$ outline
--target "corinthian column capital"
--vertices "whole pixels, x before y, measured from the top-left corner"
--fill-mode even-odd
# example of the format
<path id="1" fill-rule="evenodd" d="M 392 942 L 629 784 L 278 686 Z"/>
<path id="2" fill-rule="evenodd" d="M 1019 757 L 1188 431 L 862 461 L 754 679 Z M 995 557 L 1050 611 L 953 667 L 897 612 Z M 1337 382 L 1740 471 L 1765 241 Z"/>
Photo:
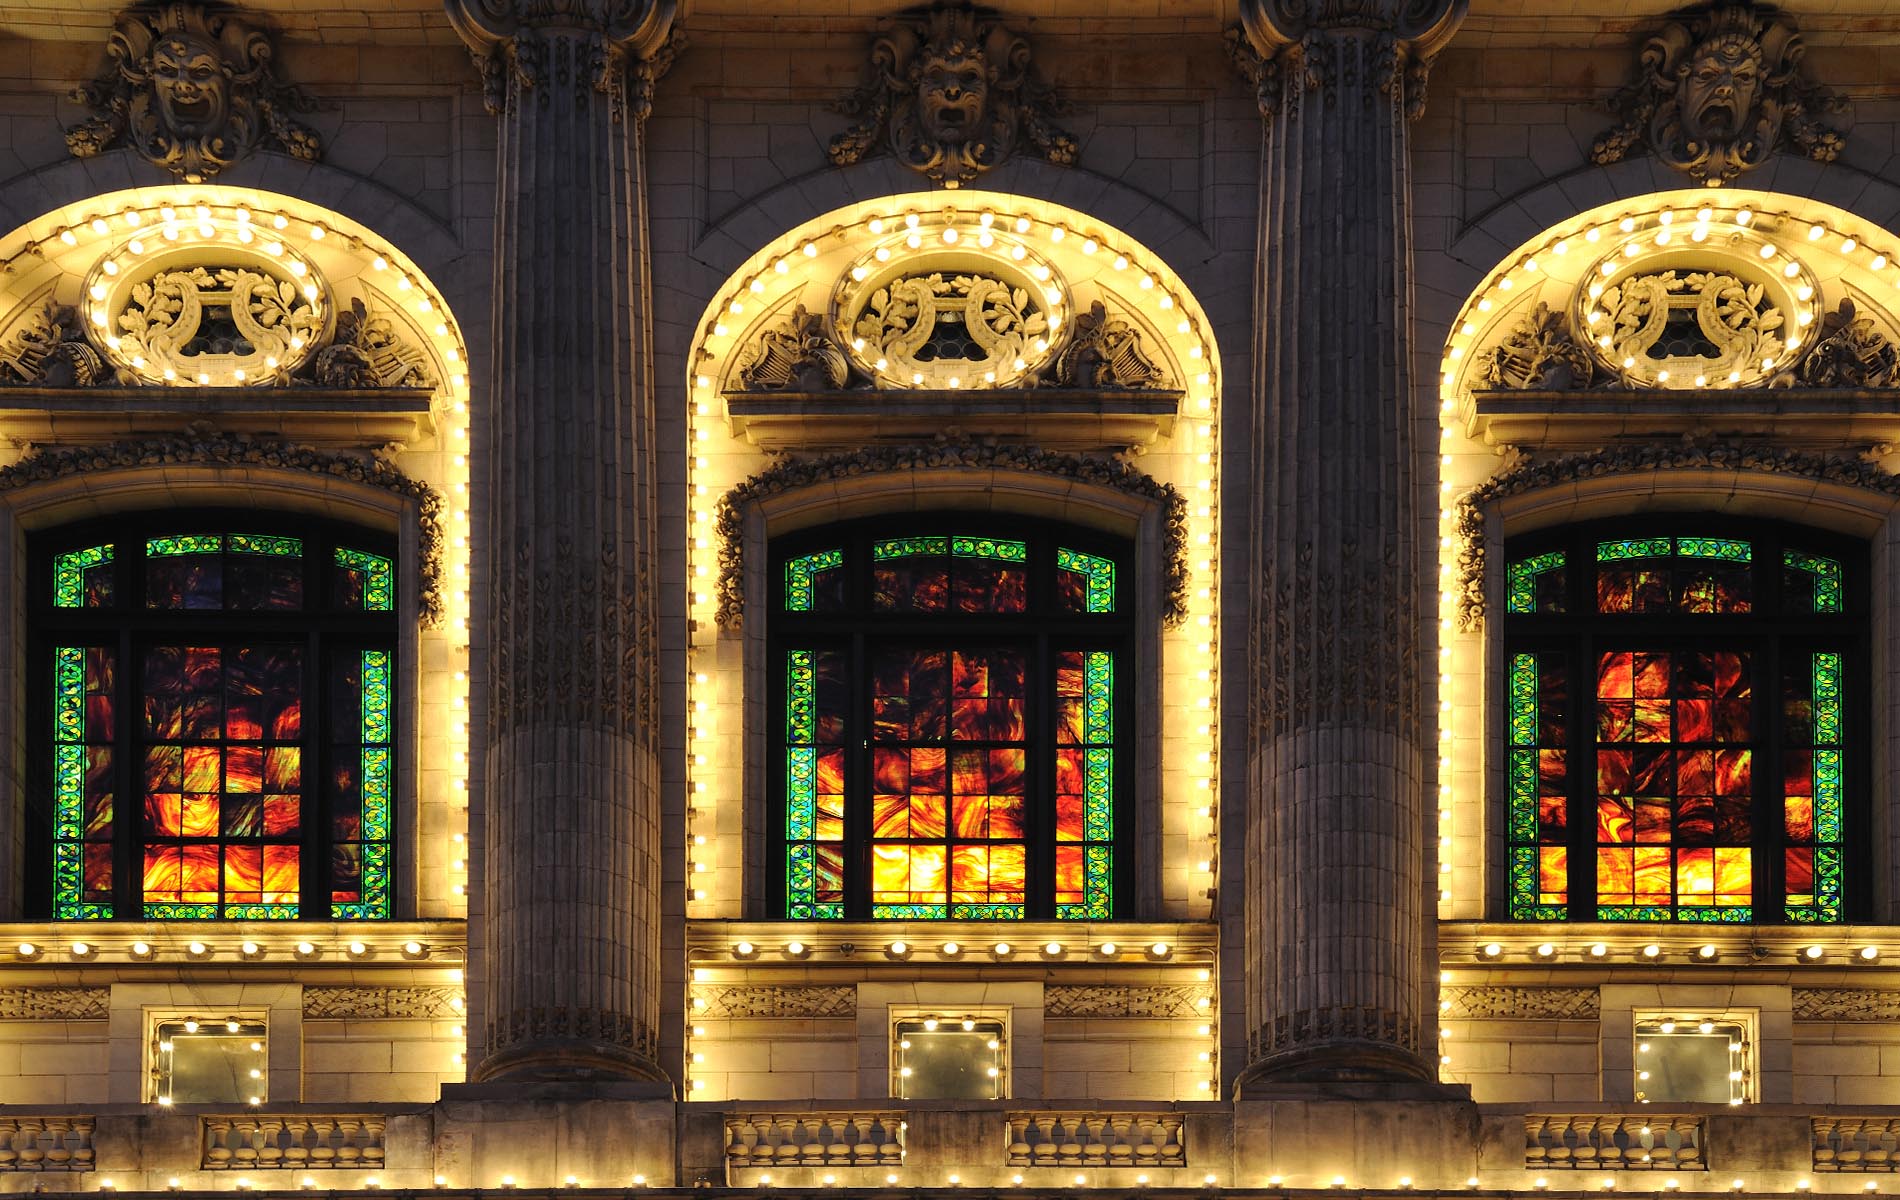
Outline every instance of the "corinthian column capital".
<path id="1" fill-rule="evenodd" d="M 684 42 L 673 26 L 679 0 L 443 0 L 450 23 L 466 43 L 483 78 L 485 101 L 490 113 L 503 113 L 519 96 L 548 82 L 546 45 L 549 39 L 579 39 L 588 45 L 590 71 L 571 82 L 611 96 L 615 119 L 621 118 L 629 99 L 636 119 L 644 119 L 651 107 L 652 90 Z M 631 63 L 631 96 L 626 84 Z"/>
<path id="2" fill-rule="evenodd" d="M 1287 98 L 1297 104 L 1297 93 L 1332 86 L 1339 56 L 1330 53 L 1332 43 L 1342 39 L 1377 40 L 1377 70 L 1368 83 L 1376 83 L 1381 92 L 1401 98 L 1406 115 L 1414 119 L 1423 109 L 1426 80 L 1433 57 L 1448 43 L 1465 16 L 1470 0 L 1239 0 L 1240 30 L 1230 34 L 1230 47 L 1240 68 L 1257 87 L 1262 114 L 1271 117 L 1284 108 Z"/>

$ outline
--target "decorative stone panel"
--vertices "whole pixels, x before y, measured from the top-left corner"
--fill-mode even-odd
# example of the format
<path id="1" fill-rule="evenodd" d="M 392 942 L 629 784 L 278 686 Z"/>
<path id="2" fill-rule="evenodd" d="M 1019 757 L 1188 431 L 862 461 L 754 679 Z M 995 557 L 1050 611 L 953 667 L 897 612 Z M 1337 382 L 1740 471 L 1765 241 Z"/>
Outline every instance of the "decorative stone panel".
<path id="1" fill-rule="evenodd" d="M 694 1011 L 696 1017 L 717 1018 L 854 1018 L 857 1014 L 857 988 L 852 985 L 824 986 L 750 986 L 704 987 L 695 990 L 694 999 L 705 1003 Z"/>
<path id="2" fill-rule="evenodd" d="M 1442 1017 L 1461 1019 L 1591 1020 L 1600 1016 L 1599 991 L 1594 988 L 1525 987 L 1447 987 L 1440 989 Z"/>
<path id="3" fill-rule="evenodd" d="M 303 1016 L 314 1019 L 459 1019 L 461 1012 L 456 1006 L 460 990 L 448 987 L 395 988 L 353 986 L 306 986 L 303 990 Z"/>
<path id="4" fill-rule="evenodd" d="M 103 987 L 16 987 L 0 988 L 0 1020 L 102 1020 L 108 1018 L 110 1005 L 110 989 Z"/>
<path id="5" fill-rule="evenodd" d="M 1881 1022 L 1900 1021 L 1900 991 L 1865 989 L 1830 989 L 1794 988 L 1792 996 L 1792 1014 L 1795 1020 L 1850 1022 Z"/>
<path id="6" fill-rule="evenodd" d="M 1046 1018 L 1112 1017 L 1129 1018 L 1170 1018 L 1199 1016 L 1207 1011 L 1201 1004 L 1212 995 L 1206 987 L 1181 986 L 1051 985 L 1045 988 L 1043 1013 Z"/>
<path id="7" fill-rule="evenodd" d="M 1531 1115 L 1525 1117 L 1525 1163 L 1529 1169 L 1628 1170 L 1707 1170 L 1705 1117 L 1658 1114 L 1630 1115 L 1619 1114 Z"/>
<path id="8" fill-rule="evenodd" d="M 1023 1167 L 1186 1167 L 1185 1118 L 1175 1113 L 1136 1113 L 1090 1112 L 1086 1113 L 1015 1113 L 1008 1115 L 1008 1165 Z"/>

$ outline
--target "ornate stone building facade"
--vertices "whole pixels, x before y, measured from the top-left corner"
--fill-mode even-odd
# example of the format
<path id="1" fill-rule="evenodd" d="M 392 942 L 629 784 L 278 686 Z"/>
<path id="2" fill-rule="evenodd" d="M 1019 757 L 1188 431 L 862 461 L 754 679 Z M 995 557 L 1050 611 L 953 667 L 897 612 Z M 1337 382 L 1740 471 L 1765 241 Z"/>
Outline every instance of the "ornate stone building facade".
<path id="1" fill-rule="evenodd" d="M 1000 1189 L 1882 1193 L 1900 1161 L 1900 822 L 1895 822 L 1900 572 L 1900 29 L 1881 2 L 1598 6 L 1502 0 L 753 4 L 716 0 L 405 0 L 232 4 L 0 6 L 0 1191 Z"/>

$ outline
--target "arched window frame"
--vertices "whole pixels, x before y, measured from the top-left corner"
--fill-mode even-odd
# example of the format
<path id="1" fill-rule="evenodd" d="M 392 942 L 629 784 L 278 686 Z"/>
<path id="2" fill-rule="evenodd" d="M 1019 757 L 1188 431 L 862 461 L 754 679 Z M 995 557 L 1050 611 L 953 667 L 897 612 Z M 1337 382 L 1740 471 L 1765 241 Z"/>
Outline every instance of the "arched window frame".
<path id="1" fill-rule="evenodd" d="M 39 529 L 26 535 L 27 688 L 25 916 L 57 919 L 290 919 L 308 921 L 392 919 L 409 906 L 403 888 L 408 852 L 403 835 L 405 779 L 414 762 L 403 698 L 412 656 L 402 637 L 406 566 L 398 535 L 357 524 L 270 510 L 207 508 L 142 512 Z M 162 639 L 198 637 L 226 644 L 249 639 L 304 643 L 301 745 L 303 762 L 298 912 L 293 915 L 264 903 L 212 914 L 146 904 L 139 865 L 143 820 L 139 783 L 135 650 Z M 111 645 L 117 650 L 113 865 L 114 891 L 108 911 L 62 896 L 55 866 L 59 799 L 56 795 L 56 646 L 73 644 Z M 137 565 L 145 561 L 148 539 L 193 534 L 236 536 L 297 539 L 305 606 L 301 611 L 169 610 L 144 607 Z M 382 884 L 351 901 L 331 899 L 333 834 L 326 779 L 331 756 L 353 744 L 382 763 L 380 837 L 373 818 L 361 839 L 380 845 Z M 61 556 L 107 543 L 118 548 L 110 564 L 119 602 L 106 611 L 59 606 L 55 600 Z M 361 649 L 380 658 L 366 684 L 373 703 L 359 710 L 357 731 L 333 730 L 332 697 L 324 681 L 330 655 Z M 330 589 L 344 554 L 373 556 L 387 563 L 363 582 L 377 594 L 363 612 L 349 612 L 332 604 Z"/>
<path id="2" fill-rule="evenodd" d="M 1138 748 L 1145 740 L 1134 724 L 1138 581 L 1133 543 L 1097 530 L 1013 514 L 944 510 L 844 521 L 778 535 L 769 541 L 765 576 L 768 601 L 767 680 L 767 916 L 776 919 L 812 919 L 791 911 L 788 878 L 787 651 L 808 642 L 839 646 L 859 655 L 870 640 L 900 637 L 1010 641 L 1031 646 L 1029 716 L 1044 732 L 1030 731 L 1025 840 L 1028 848 L 1030 890 L 1020 915 L 1024 919 L 1125 919 L 1137 911 L 1133 865 L 1137 840 L 1134 799 Z M 1107 916 L 1057 906 L 1054 899 L 1053 770 L 1055 743 L 1049 681 L 1038 683 L 1037 658 L 1081 645 L 1113 649 L 1117 681 L 1114 691 L 1113 839 L 1109 855 L 1111 896 Z M 1012 539 L 1026 543 L 1030 598 L 1025 614 L 918 617 L 869 612 L 872 543 L 891 538 L 962 535 Z M 914 911 L 875 916 L 869 896 L 870 787 L 868 667 L 851 675 L 851 744 L 858 758 L 847 792 L 847 900 L 835 919 L 929 919 Z M 1057 548 L 1073 549 L 1115 563 L 1111 613 L 1062 614 L 1055 611 L 1053 586 Z M 856 602 L 839 614 L 786 612 L 788 563 L 838 549 Z M 986 918 L 950 912 L 945 920 Z"/>
<path id="3" fill-rule="evenodd" d="M 1599 894 L 1594 885 L 1596 836 L 1594 678 L 1581 670 L 1602 643 L 1641 641 L 1661 650 L 1694 645 L 1744 645 L 1767 660 L 1755 670 L 1753 710 L 1759 758 L 1751 775 L 1751 878 L 1755 890 L 1746 919 L 1680 911 L 1680 895 L 1672 888 L 1669 914 L 1617 914 L 1614 919 L 1763 924 L 1839 923 L 1867 918 L 1875 902 L 1871 838 L 1854 834 L 1874 827 L 1867 796 L 1879 756 L 1873 743 L 1870 555 L 1864 541 L 1804 525 L 1685 510 L 1658 515 L 1592 519 L 1506 537 L 1499 597 L 1502 622 L 1500 677 L 1492 690 L 1502 736 L 1501 795 L 1496 811 L 1503 845 L 1501 916 L 1516 920 L 1599 920 Z M 1777 703 L 1789 651 L 1840 652 L 1841 892 L 1836 915 L 1827 915 L 1822 894 L 1801 914 L 1785 903 L 1781 850 L 1787 847 L 1779 787 L 1787 719 Z M 1750 542 L 1756 606 L 1749 615 L 1671 613 L 1623 615 L 1597 613 L 1594 589 L 1597 543 L 1651 538 L 1731 540 Z M 1554 748 L 1540 705 L 1528 691 L 1519 656 L 1552 651 L 1568 655 L 1573 663 L 1564 738 L 1573 757 L 1568 774 L 1570 877 L 1568 904 L 1551 904 L 1525 890 L 1523 813 L 1527 778 L 1512 756 Z M 1795 611 L 1783 589 L 1784 551 L 1819 554 L 1841 565 L 1840 612 Z M 1554 551 L 1567 552 L 1569 568 L 1561 589 L 1570 611 L 1562 616 L 1521 611 L 1546 600 L 1551 584 L 1534 569 L 1537 559 Z M 1618 634 L 1614 622 L 1641 621 L 1640 632 Z"/>

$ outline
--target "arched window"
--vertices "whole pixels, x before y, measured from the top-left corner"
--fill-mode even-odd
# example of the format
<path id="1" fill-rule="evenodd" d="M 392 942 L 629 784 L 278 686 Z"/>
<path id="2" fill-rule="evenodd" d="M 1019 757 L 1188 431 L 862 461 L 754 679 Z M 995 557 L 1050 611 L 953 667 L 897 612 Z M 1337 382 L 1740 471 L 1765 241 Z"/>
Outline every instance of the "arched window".
<path id="1" fill-rule="evenodd" d="M 770 651 L 776 712 L 775 798 L 783 815 L 775 838 L 783 853 L 782 912 L 792 919 L 1012 919 L 1029 917 L 1114 918 L 1125 843 L 1118 840 L 1132 750 L 1117 676 L 1128 664 L 1129 616 L 1125 544 L 1081 530 L 985 515 L 870 522 L 781 537 L 773 546 L 774 614 Z"/>
<path id="2" fill-rule="evenodd" d="M 49 915 L 61 919 L 382 918 L 392 916 L 396 563 L 391 538 L 365 531 L 251 513 L 166 514 L 56 530 L 33 541 L 34 737 L 30 862 L 43 876 L 31 892 Z"/>
<path id="3" fill-rule="evenodd" d="M 1686 516 L 1580 527 L 1513 540 L 1507 554 L 1505 637 L 1509 914 L 1513 919 L 1751 923 L 1844 921 L 1849 910 L 1847 836 L 1861 779 L 1866 650 L 1861 557 L 1851 544 L 1808 530 Z"/>

